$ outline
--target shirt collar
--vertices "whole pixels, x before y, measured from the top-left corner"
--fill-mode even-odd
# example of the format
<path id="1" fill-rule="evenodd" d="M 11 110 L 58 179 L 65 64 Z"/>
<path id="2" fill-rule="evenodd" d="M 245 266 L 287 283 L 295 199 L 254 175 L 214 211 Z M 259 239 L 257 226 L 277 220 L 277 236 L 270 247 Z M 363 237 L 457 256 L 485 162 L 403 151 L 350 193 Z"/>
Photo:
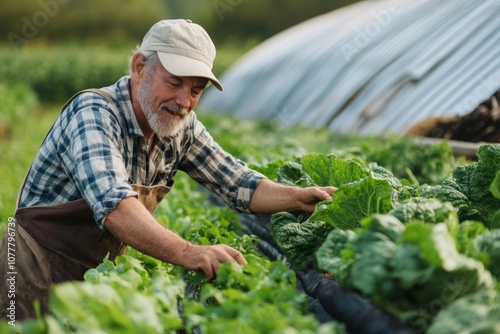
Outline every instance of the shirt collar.
<path id="1" fill-rule="evenodd" d="M 144 135 L 137 120 L 135 113 L 133 109 L 130 88 L 130 76 L 125 76 L 120 79 L 116 82 L 114 91 L 116 98 L 117 108 L 123 112 L 124 119 L 126 123 L 128 131 L 130 137 L 135 138 L 140 137 L 144 137 Z"/>

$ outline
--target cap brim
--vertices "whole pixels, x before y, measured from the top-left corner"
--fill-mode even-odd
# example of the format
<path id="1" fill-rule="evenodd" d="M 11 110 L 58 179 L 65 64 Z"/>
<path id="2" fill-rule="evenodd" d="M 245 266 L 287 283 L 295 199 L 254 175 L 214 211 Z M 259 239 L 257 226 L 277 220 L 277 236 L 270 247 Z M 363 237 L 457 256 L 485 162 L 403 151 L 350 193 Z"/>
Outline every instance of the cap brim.
<path id="1" fill-rule="evenodd" d="M 157 52 L 157 53 L 162 64 L 168 72 L 176 76 L 183 77 L 200 77 L 209 79 L 210 81 L 218 90 L 223 91 L 223 87 L 212 72 L 209 66 L 205 63 L 201 61 L 191 58 L 183 56 L 173 54 L 169 53 Z"/>

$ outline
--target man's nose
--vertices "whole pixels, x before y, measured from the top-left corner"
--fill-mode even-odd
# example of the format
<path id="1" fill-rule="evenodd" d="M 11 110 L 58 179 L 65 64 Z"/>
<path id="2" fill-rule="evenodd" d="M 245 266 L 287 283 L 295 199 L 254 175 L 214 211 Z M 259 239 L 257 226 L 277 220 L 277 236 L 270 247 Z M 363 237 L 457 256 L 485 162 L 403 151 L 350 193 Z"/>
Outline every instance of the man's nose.
<path id="1" fill-rule="evenodd" d="M 176 98 L 176 103 L 183 108 L 189 109 L 191 104 L 191 90 L 189 87 L 185 86 L 178 90 Z"/>

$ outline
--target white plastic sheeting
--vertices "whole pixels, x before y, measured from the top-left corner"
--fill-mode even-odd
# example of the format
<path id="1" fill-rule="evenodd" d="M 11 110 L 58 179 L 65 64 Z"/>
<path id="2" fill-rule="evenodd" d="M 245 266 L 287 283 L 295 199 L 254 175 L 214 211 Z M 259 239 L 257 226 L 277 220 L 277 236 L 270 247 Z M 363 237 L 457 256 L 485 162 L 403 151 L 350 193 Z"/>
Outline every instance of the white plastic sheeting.
<path id="1" fill-rule="evenodd" d="M 388 132 L 401 132 L 416 122 L 432 116 L 466 115 L 500 88 L 500 0 L 391 0 L 387 1 L 363 1 L 306 21 L 271 38 L 250 51 L 220 78 L 225 89 L 222 93 L 213 89 L 207 91 L 200 102 L 199 109 L 228 113 L 244 118 L 259 119 L 271 119 L 286 127 L 298 123 L 327 128 L 338 134 L 378 135 Z"/>

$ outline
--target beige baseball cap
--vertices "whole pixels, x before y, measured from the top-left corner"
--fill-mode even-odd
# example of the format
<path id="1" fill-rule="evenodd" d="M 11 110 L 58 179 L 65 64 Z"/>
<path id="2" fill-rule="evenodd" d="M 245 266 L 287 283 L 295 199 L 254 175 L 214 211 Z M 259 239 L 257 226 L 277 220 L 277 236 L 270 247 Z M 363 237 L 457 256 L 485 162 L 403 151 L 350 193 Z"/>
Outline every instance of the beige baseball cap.
<path id="1" fill-rule="evenodd" d="M 153 25 L 144 38 L 141 45 L 142 51 L 156 51 L 162 64 L 168 72 L 176 76 L 201 77 L 209 79 L 214 86 L 222 92 L 223 88 L 221 84 L 212 72 L 213 62 L 216 55 L 216 49 L 208 33 L 199 25 L 194 23 L 190 20 L 178 19 L 174 20 L 162 20 Z"/>

